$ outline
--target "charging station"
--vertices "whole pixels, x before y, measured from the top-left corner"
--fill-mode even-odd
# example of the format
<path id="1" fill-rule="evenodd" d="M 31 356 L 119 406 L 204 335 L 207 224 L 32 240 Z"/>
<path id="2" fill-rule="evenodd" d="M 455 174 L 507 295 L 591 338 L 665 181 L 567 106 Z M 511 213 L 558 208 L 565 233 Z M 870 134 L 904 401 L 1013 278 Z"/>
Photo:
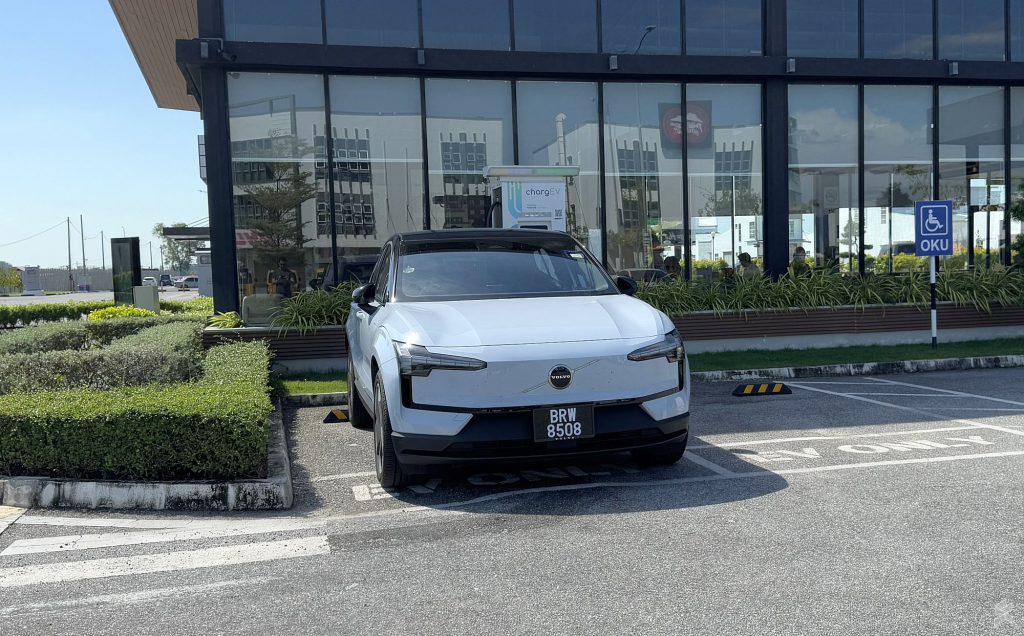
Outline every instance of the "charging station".
<path id="1" fill-rule="evenodd" d="M 569 199 L 570 186 L 580 174 L 579 166 L 488 166 L 483 169 L 492 201 L 490 213 L 492 227 L 503 228 L 541 229 L 568 232 L 570 228 L 575 228 L 574 210 Z"/>

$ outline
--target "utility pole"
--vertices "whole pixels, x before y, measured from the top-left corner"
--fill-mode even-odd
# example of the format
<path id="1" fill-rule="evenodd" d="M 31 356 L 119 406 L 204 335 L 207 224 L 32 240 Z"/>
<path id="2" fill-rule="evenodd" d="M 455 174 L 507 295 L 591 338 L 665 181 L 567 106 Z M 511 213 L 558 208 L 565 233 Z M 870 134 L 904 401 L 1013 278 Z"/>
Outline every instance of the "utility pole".
<path id="1" fill-rule="evenodd" d="M 80 214 L 80 228 L 81 240 L 82 260 L 82 264 L 83 274 L 87 269 L 85 253 L 85 247 L 84 224 L 83 215 Z"/>
<path id="2" fill-rule="evenodd" d="M 105 240 L 104 231 L 101 231 L 101 249 L 102 269 L 105 270 Z"/>
<path id="3" fill-rule="evenodd" d="M 152 241 L 149 241 L 150 266 L 150 270 L 154 269 L 153 268 L 153 258 Z"/>
<path id="4" fill-rule="evenodd" d="M 67 217 L 66 221 L 67 225 L 68 253 L 69 288 L 69 291 L 74 292 L 72 268 L 71 239 L 71 232 L 70 217 Z"/>

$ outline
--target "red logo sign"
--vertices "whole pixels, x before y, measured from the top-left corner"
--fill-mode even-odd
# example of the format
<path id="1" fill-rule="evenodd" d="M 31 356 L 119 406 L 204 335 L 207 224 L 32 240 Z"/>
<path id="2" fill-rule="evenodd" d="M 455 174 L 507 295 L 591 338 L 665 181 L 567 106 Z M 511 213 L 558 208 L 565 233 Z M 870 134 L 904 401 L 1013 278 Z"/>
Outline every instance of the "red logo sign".
<path id="1" fill-rule="evenodd" d="M 687 103 L 685 118 L 682 109 L 679 105 L 665 104 L 660 104 L 662 138 L 665 145 L 682 146 L 684 133 L 688 145 L 692 147 L 705 147 L 710 145 L 712 140 L 711 103 L 707 101 Z"/>

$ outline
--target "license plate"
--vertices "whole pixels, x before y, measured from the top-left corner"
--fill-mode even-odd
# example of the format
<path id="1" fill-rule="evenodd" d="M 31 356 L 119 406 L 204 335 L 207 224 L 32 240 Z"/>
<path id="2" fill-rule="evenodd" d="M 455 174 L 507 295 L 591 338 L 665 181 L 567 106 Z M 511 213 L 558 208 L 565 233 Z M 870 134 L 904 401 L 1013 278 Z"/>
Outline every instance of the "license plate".
<path id="1" fill-rule="evenodd" d="M 593 406 L 561 406 L 539 409 L 535 409 L 533 413 L 534 432 L 535 442 L 549 442 L 590 438 L 595 436 Z"/>

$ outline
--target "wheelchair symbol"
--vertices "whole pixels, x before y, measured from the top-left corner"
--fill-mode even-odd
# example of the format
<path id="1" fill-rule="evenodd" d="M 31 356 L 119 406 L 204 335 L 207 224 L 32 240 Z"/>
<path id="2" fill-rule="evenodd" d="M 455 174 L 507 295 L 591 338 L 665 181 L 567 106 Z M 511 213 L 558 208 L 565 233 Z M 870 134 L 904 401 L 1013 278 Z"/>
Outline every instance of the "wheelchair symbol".
<path id="1" fill-rule="evenodd" d="M 921 219 L 922 235 L 931 236 L 944 236 L 946 233 L 946 224 L 949 220 L 943 220 L 947 217 L 945 208 L 938 208 L 941 213 L 937 218 L 935 212 L 936 208 L 924 208 L 923 211 L 926 211 L 926 217 Z"/>

